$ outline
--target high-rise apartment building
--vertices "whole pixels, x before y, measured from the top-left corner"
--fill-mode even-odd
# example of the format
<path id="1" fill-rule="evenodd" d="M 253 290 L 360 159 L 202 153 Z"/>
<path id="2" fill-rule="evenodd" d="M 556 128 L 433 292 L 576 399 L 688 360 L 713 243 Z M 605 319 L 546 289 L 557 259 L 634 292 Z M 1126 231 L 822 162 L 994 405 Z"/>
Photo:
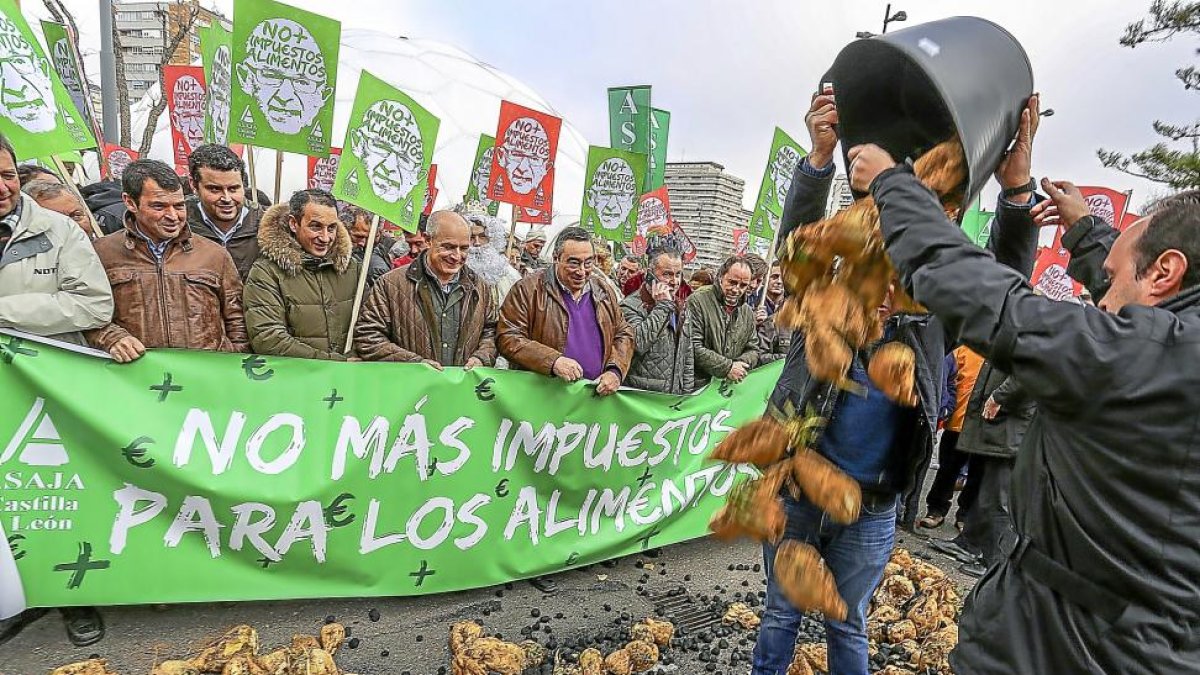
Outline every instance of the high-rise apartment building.
<path id="1" fill-rule="evenodd" d="M 733 229 L 747 226 L 752 213 L 742 208 L 745 180 L 724 172 L 724 166 L 715 162 L 676 162 L 666 164 L 665 180 L 669 191 L 672 215 L 678 221 L 697 248 L 697 255 L 691 266 L 715 267 L 733 251 Z"/>
<path id="2" fill-rule="evenodd" d="M 198 15 L 190 31 L 166 61 L 167 64 L 186 65 L 198 63 L 200 58 L 199 29 L 218 22 L 231 30 L 232 22 L 220 14 L 200 6 L 198 0 L 184 0 L 173 2 L 119 2 L 114 4 L 115 12 L 114 22 L 120 41 L 125 70 L 125 85 L 132 102 L 140 99 L 158 80 L 166 44 L 186 22 L 193 6 L 198 8 Z"/>

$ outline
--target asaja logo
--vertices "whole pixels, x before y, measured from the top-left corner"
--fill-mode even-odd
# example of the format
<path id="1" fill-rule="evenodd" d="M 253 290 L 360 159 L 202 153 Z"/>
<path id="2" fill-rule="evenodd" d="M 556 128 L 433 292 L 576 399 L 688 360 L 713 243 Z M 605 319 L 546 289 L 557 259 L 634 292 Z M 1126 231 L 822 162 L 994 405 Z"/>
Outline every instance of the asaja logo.
<path id="1" fill-rule="evenodd" d="M 30 466 L 49 467 L 62 466 L 70 461 L 57 428 L 44 408 L 44 399 L 39 397 L 34 402 L 25 418 L 9 441 L 0 458 L 0 466 L 6 463 L 16 454 L 18 461 Z"/>

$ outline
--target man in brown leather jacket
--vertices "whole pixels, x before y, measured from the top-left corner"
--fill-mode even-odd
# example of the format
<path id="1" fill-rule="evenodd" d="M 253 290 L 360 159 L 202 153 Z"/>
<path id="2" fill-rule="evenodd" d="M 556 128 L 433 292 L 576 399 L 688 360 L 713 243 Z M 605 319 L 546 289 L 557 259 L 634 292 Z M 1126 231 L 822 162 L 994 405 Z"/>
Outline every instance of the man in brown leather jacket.
<path id="1" fill-rule="evenodd" d="M 130 164 L 123 176 L 123 199 L 128 209 L 124 229 L 98 240 L 95 247 L 113 289 L 115 309 L 110 324 L 85 334 L 92 346 L 108 351 L 119 364 L 133 361 L 150 348 L 162 347 L 239 352 L 247 350 L 247 335 L 243 316 L 241 279 L 228 253 L 221 246 L 191 233 L 186 217 L 186 204 L 180 179 L 167 165 L 156 160 L 139 160 Z"/>
<path id="2" fill-rule="evenodd" d="M 578 227 L 568 227 L 555 239 L 554 264 L 527 276 L 513 287 L 502 306 L 498 334 L 499 351 L 515 368 L 534 371 L 571 382 L 584 378 L 597 381 L 597 394 L 606 395 L 616 392 L 627 374 L 634 349 L 634 331 L 623 315 L 618 299 L 602 276 L 593 273 L 597 261 L 589 232 Z"/>
<path id="3" fill-rule="evenodd" d="M 446 366 L 476 367 L 493 365 L 495 361 L 496 309 L 487 285 L 465 265 L 470 244 L 470 226 L 462 216 L 450 211 L 439 211 L 430 215 L 427 225 L 431 245 L 410 264 L 382 275 L 364 301 L 360 323 L 356 331 L 354 345 L 360 357 L 369 361 L 422 362 L 439 370 Z"/>

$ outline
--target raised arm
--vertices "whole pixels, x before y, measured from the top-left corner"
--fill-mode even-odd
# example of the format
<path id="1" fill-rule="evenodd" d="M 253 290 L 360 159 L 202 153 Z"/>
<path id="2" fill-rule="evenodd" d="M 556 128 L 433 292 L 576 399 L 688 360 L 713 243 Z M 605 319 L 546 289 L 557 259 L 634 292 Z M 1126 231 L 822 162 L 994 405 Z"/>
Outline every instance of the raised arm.
<path id="1" fill-rule="evenodd" d="M 795 228 L 817 222 L 824 217 L 829 192 L 836 166 L 833 161 L 833 154 L 838 141 L 836 126 L 838 118 L 834 97 L 830 95 L 819 95 L 814 97 L 805 118 L 811 141 L 812 151 L 796 165 L 791 185 L 783 205 L 783 212 L 780 225 L 779 241 L 785 240 Z"/>

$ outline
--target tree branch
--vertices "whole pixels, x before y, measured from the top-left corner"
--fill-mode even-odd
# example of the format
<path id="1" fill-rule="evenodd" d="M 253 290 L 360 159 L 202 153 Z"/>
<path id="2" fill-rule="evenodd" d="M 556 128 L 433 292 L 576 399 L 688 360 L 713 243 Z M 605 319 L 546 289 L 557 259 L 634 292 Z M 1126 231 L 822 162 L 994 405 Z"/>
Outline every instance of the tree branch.
<path id="1" fill-rule="evenodd" d="M 1149 11 L 1150 16 L 1127 25 L 1125 34 L 1120 38 L 1120 44 L 1131 48 L 1147 42 L 1163 42 L 1182 32 L 1200 32 L 1200 2 L 1183 2 L 1179 0 L 1169 3 L 1164 0 L 1154 0 Z"/>
<path id="2" fill-rule="evenodd" d="M 142 135 L 139 151 L 139 156 L 145 156 L 149 153 L 152 146 L 154 133 L 158 121 L 167 106 L 168 97 L 163 66 L 167 64 L 184 39 L 189 35 L 200 11 L 198 4 L 193 3 L 190 7 L 186 18 L 181 24 L 173 36 L 168 41 L 166 28 L 170 22 L 169 10 L 164 13 L 164 26 L 163 37 L 164 51 L 159 69 L 159 98 L 150 111 L 145 128 Z"/>

